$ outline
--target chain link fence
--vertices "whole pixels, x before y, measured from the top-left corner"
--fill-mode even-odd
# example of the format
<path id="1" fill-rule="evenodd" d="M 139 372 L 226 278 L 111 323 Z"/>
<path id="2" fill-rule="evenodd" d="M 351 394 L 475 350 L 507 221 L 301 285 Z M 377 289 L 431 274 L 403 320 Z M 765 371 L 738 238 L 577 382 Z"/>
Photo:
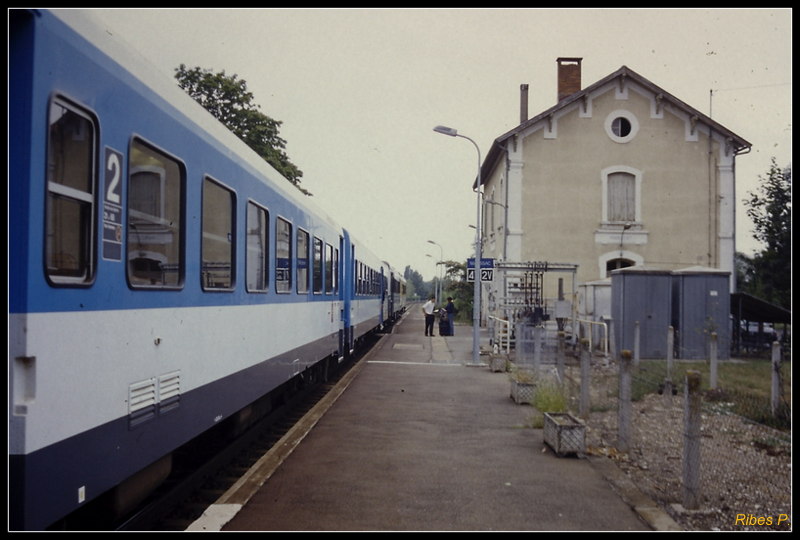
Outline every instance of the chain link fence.
<path id="1" fill-rule="evenodd" d="M 772 377 L 772 393 L 732 389 L 722 385 L 710 390 L 708 376 L 708 362 L 633 361 L 625 352 L 617 358 L 593 355 L 586 347 L 571 348 L 551 335 L 549 345 L 524 344 L 526 356 L 536 346 L 536 362 L 521 358 L 524 369 L 543 369 L 556 375 L 565 396 L 565 409 L 586 421 L 587 453 L 611 458 L 631 477 L 642 492 L 658 503 L 686 530 L 760 531 L 769 530 L 791 530 L 791 381 L 784 375 L 790 370 L 781 368 L 780 350 L 772 363 L 764 360 L 748 364 L 748 369 L 765 370 L 759 378 Z"/>

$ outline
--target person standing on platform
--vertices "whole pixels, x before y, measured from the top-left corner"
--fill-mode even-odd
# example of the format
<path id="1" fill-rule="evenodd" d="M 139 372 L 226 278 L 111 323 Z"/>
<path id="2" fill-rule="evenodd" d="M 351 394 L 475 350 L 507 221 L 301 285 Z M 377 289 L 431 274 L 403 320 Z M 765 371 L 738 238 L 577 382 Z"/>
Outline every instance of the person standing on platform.
<path id="1" fill-rule="evenodd" d="M 453 302 L 452 297 L 447 297 L 447 303 L 445 309 L 449 323 L 449 335 L 452 336 L 454 335 L 454 325 L 455 315 L 457 311 L 455 307 Z"/>
<path id="2" fill-rule="evenodd" d="M 422 310 L 425 317 L 425 336 L 433 336 L 434 319 L 435 319 L 434 313 L 435 309 L 435 296 L 431 296 L 427 302 L 422 306 Z"/>

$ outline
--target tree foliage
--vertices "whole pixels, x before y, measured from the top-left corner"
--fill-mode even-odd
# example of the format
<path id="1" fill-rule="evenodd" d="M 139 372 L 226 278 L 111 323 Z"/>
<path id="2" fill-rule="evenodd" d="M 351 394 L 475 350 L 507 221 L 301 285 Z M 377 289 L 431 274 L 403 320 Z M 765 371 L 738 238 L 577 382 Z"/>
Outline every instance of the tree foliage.
<path id="1" fill-rule="evenodd" d="M 301 170 L 291 162 L 285 152 L 286 141 L 279 136 L 279 129 L 282 123 L 260 112 L 260 107 L 254 103 L 254 95 L 247 90 L 247 82 L 235 75 L 227 76 L 224 70 L 217 73 L 198 67 L 189 69 L 182 63 L 176 70 L 175 76 L 180 87 L 301 191 L 308 196 L 312 194 L 300 186 Z"/>
<path id="2" fill-rule="evenodd" d="M 749 197 L 743 201 L 747 207 L 747 214 L 752 220 L 755 226 L 753 237 L 764 245 L 764 249 L 751 259 L 752 271 L 748 285 L 748 292 L 788 309 L 791 302 L 791 166 L 780 170 L 773 157 L 767 177 L 759 176 L 761 183 L 757 191 L 749 193 Z"/>
<path id="3" fill-rule="evenodd" d="M 464 322 L 472 322 L 474 294 L 474 282 L 467 282 L 467 273 L 466 262 L 446 261 L 446 268 L 444 285 L 446 293 L 445 298 L 449 296 L 453 298 L 454 304 L 457 310 L 457 320 Z"/>
<path id="4" fill-rule="evenodd" d="M 440 302 L 443 306 L 447 297 L 452 297 L 456 308 L 456 320 L 465 323 L 471 323 L 474 297 L 474 284 L 467 281 L 466 270 L 466 262 L 444 261 L 445 273 L 442 282 L 443 297 Z M 435 278 L 429 281 L 425 281 L 422 275 L 410 266 L 405 266 L 404 274 L 407 284 L 407 293 L 409 300 L 423 300 L 435 293 L 437 284 Z"/>
<path id="5" fill-rule="evenodd" d="M 410 265 L 407 265 L 404 271 L 404 277 L 407 283 L 407 295 L 409 299 L 427 299 L 433 290 L 433 282 L 425 282 L 423 276 L 417 271 L 412 269 Z"/>

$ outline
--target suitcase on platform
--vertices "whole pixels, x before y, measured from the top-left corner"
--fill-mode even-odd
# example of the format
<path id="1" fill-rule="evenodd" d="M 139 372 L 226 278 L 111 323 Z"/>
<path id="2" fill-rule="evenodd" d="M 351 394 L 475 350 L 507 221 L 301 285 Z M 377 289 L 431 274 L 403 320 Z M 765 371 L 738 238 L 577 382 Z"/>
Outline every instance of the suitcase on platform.
<path id="1" fill-rule="evenodd" d="M 439 323 L 439 330 L 440 336 L 449 336 L 450 334 L 450 328 L 449 321 L 446 319 L 441 319 Z"/>

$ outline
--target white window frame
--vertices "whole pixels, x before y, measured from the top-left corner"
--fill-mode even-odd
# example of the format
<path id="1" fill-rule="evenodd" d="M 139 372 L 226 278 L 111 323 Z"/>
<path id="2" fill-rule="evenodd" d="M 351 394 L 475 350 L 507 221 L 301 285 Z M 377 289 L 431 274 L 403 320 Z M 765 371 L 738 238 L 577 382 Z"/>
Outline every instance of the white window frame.
<path id="1" fill-rule="evenodd" d="M 606 118 L 604 125 L 606 133 L 614 142 L 622 144 L 630 142 L 638 134 L 639 126 L 638 120 L 634 114 L 627 110 L 623 109 L 619 109 L 611 112 Z M 612 127 L 615 120 L 621 117 L 629 121 L 631 129 L 628 135 L 621 137 L 614 134 Z"/>
<path id="2" fill-rule="evenodd" d="M 641 206 L 642 186 L 642 171 L 628 166 L 614 166 L 603 169 L 601 173 L 602 220 L 602 226 L 611 225 L 618 225 L 627 223 L 634 224 L 642 224 Z M 608 210 L 609 197 L 608 184 L 609 176 L 616 173 L 624 173 L 632 175 L 634 179 L 635 192 L 634 197 L 634 220 L 631 222 L 615 221 L 609 221 Z"/>

